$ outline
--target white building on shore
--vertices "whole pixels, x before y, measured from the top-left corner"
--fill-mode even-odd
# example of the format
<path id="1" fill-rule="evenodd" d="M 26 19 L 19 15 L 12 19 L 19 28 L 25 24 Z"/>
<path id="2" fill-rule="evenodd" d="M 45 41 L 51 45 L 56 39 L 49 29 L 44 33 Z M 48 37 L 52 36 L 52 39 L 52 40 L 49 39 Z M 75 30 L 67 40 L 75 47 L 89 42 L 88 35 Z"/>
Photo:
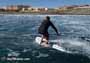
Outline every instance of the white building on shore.
<path id="1" fill-rule="evenodd" d="M 29 11 L 36 12 L 43 12 L 48 11 L 48 8 L 38 7 L 32 7 L 28 8 Z"/>

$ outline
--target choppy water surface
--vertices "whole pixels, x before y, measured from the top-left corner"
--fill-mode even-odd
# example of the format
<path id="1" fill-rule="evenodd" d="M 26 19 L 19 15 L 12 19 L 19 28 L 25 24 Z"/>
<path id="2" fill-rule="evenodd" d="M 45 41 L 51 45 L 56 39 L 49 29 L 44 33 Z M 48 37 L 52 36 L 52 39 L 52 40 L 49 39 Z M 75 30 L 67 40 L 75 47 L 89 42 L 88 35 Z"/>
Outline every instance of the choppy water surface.
<path id="1" fill-rule="evenodd" d="M 11 56 L 19 57 L 30 58 L 30 61 L 28 62 L 37 63 L 59 63 L 61 62 L 66 63 L 70 63 L 74 62 L 79 63 L 89 63 L 90 61 L 90 15 L 50 15 L 52 22 L 54 23 L 61 35 L 58 38 L 56 35 L 53 29 L 51 27 L 49 30 L 50 36 L 50 40 L 52 41 L 56 41 L 60 42 L 62 47 L 74 53 L 68 54 L 67 52 L 63 52 L 52 49 L 39 47 L 34 41 L 35 37 L 38 36 L 38 31 L 37 31 L 39 26 L 43 19 L 46 15 L 0 15 L 0 54 L 1 60 L 4 56 L 4 60 L 7 57 L 13 57 Z"/>

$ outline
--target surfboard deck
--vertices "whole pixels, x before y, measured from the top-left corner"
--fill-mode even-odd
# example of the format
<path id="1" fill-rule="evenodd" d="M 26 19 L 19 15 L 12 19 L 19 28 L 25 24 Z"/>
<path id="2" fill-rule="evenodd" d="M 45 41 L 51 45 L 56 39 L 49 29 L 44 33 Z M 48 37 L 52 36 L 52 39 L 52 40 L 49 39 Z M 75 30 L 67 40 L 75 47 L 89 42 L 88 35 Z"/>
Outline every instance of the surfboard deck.
<path id="1" fill-rule="evenodd" d="M 49 41 L 49 46 L 50 44 L 49 48 L 50 47 L 57 50 L 64 52 L 66 52 L 65 48 L 64 50 L 64 48 L 59 45 L 57 44 L 59 43 L 55 43 L 51 42 L 51 44 Z M 36 43 L 40 45 L 41 43 L 42 38 L 40 37 L 36 37 L 35 40 Z M 67 51 L 69 54 L 71 52 Z"/>

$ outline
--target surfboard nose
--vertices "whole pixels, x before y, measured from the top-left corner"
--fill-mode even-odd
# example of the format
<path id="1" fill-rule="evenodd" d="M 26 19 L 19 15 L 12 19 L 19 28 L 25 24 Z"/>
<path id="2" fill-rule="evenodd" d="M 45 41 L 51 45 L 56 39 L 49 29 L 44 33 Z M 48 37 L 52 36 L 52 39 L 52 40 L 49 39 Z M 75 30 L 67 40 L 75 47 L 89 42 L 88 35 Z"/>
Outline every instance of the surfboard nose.
<path id="1" fill-rule="evenodd" d="M 36 43 L 40 44 L 42 39 L 41 37 L 36 37 L 35 40 Z"/>

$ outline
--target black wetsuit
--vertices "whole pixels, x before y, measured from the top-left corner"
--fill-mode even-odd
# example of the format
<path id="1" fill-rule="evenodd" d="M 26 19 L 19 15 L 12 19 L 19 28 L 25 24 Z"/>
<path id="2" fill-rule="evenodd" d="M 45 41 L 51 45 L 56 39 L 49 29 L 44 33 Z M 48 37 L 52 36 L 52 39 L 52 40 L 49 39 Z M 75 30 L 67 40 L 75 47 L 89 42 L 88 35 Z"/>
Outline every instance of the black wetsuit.
<path id="1" fill-rule="evenodd" d="M 52 22 L 48 20 L 44 20 L 41 24 L 38 30 L 39 33 L 47 37 L 49 37 L 48 30 L 49 26 L 53 26 L 52 27 L 56 32 L 57 34 L 57 29 L 55 27 L 52 23 Z"/>

